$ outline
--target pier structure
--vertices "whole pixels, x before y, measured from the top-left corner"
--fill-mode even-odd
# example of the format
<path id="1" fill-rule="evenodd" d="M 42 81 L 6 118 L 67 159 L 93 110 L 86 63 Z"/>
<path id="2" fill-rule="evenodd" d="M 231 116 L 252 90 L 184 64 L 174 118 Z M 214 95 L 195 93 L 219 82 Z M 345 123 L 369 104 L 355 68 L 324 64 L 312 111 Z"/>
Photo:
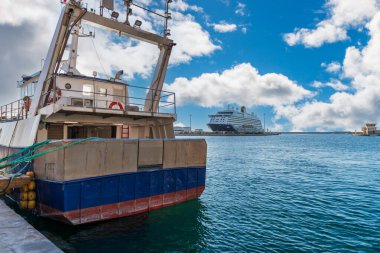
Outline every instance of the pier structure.
<path id="1" fill-rule="evenodd" d="M 0 223 L 1 253 L 26 253 L 24 252 L 32 253 L 64 253 L 56 246 L 43 235 L 32 226 L 22 217 L 16 213 L 10 208 L 0 199 Z"/>

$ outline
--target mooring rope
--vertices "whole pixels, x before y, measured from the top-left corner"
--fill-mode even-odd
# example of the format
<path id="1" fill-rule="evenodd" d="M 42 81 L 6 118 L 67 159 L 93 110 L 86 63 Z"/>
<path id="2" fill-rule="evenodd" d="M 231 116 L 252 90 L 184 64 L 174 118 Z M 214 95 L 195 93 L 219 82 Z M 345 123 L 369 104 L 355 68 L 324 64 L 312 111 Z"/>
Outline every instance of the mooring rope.
<path id="1" fill-rule="evenodd" d="M 62 146 L 42 152 L 41 153 L 33 154 L 36 151 L 42 147 L 52 142 L 50 141 L 46 141 L 39 143 L 33 145 L 29 147 L 24 149 L 23 152 L 16 152 L 21 156 L 11 161 L 4 164 L 0 165 L 0 171 L 5 172 L 7 172 L 3 169 L 16 164 L 16 166 L 13 166 L 10 170 L 6 170 L 10 172 L 14 170 L 19 165 L 22 163 L 29 162 L 39 157 L 41 157 L 47 154 L 62 150 L 81 143 L 93 140 L 100 139 L 97 137 L 90 137 L 90 138 L 78 140 Z M 10 157 L 5 157 L 7 158 L 3 158 L 3 161 L 6 161 L 10 159 Z M 24 155 L 21 154 L 24 152 L 29 152 Z M 14 153 L 11 157 L 15 157 Z"/>

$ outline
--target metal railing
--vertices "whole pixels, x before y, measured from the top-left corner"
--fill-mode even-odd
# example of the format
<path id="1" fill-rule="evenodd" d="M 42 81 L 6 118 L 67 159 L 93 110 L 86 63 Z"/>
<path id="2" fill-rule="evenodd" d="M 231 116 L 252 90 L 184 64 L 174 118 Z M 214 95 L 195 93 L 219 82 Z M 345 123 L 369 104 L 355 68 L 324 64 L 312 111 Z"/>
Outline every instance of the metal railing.
<path id="1" fill-rule="evenodd" d="M 4 122 L 21 120 L 27 118 L 27 106 L 26 102 L 21 99 L 5 105 L 4 105 L 0 107 L 0 122 Z"/>
<path id="2" fill-rule="evenodd" d="M 55 79 L 53 85 L 54 88 L 42 95 L 42 107 L 55 103 L 67 107 L 93 109 L 93 112 L 97 112 L 105 110 L 110 112 L 121 111 L 125 114 L 128 112 L 146 112 L 153 113 L 149 108 L 148 111 L 145 107 L 147 101 L 153 104 L 154 102 L 158 103 L 157 112 L 160 113 L 176 114 L 176 100 L 175 93 L 161 90 L 159 98 L 155 98 L 156 91 L 149 88 L 147 88 L 125 84 L 116 83 L 112 83 L 112 85 L 119 85 L 125 95 L 117 95 L 93 91 L 89 92 L 81 90 L 65 89 L 57 89 Z M 31 103 L 31 99 L 27 102 L 21 99 L 0 107 L 0 122 L 16 121 L 26 119 Z M 147 94 L 151 93 L 151 97 L 147 98 Z M 94 86 L 94 89 L 99 88 Z"/>
<path id="3" fill-rule="evenodd" d="M 155 90 L 148 88 L 116 83 L 112 83 L 112 85 L 119 85 L 123 90 L 124 95 L 109 94 L 108 92 L 90 91 L 67 89 L 60 89 L 54 88 L 43 95 L 43 101 L 47 101 L 47 105 L 54 103 L 67 107 L 84 108 L 91 108 L 95 112 L 99 112 L 99 109 L 112 111 L 135 112 L 147 112 L 152 113 L 151 109 L 146 110 L 146 102 L 154 103 L 158 103 L 157 110 L 158 113 L 165 113 L 176 114 L 176 102 L 175 93 L 161 90 L 159 98 L 155 98 Z M 146 98 L 148 93 L 151 93 L 151 97 Z M 100 87 L 93 87 L 95 90 Z"/>

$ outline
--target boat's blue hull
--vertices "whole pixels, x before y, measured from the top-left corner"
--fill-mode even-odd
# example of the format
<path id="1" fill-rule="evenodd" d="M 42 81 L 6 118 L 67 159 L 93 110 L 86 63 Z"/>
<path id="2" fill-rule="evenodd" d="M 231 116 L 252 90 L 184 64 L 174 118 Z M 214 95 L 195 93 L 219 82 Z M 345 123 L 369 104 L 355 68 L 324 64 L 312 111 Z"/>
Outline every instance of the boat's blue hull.
<path id="1" fill-rule="evenodd" d="M 127 216 L 158 209 L 179 203 L 199 197 L 205 189 L 206 167 L 192 167 L 190 168 L 160 169 L 152 171 L 145 171 L 83 179 L 63 182 L 44 180 L 37 180 L 37 185 L 38 207 L 40 215 L 69 223 L 74 225 L 92 222 Z"/>

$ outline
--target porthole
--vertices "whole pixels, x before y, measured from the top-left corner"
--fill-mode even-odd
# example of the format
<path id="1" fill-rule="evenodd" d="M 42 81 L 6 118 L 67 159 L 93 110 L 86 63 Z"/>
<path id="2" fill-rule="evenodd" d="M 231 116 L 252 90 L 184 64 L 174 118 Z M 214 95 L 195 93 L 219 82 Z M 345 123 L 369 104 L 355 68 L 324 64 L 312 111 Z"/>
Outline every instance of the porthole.
<path id="1" fill-rule="evenodd" d="M 65 85 L 65 89 L 69 90 L 70 88 L 71 90 L 71 86 L 72 87 L 70 83 L 66 83 Z"/>

